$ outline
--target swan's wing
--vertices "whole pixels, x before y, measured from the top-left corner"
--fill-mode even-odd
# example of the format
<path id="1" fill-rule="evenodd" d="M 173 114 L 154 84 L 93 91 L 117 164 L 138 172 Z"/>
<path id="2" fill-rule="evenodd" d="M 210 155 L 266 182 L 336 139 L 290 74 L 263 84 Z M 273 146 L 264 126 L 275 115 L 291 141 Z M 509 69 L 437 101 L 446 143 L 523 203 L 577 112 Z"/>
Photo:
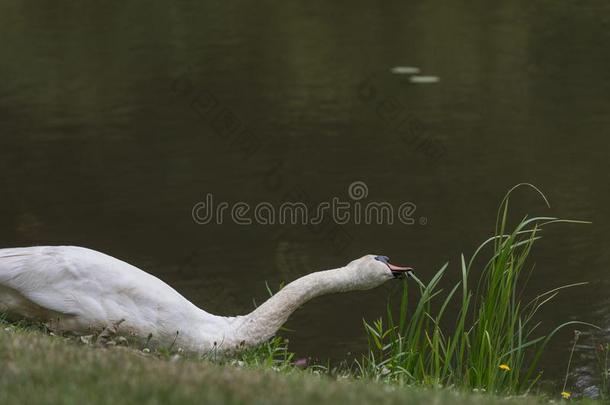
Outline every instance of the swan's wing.
<path id="1" fill-rule="evenodd" d="M 76 298 L 71 290 L 75 275 L 69 264 L 60 247 L 32 247 L 30 248 L 18 248 L 0 249 L 0 286 L 19 294 L 36 305 L 51 311 L 68 315 L 77 315 Z"/>
<path id="2" fill-rule="evenodd" d="M 16 292 L 39 307 L 62 314 L 80 316 L 93 323 L 121 316 L 137 307 L 137 294 L 133 294 L 133 290 L 146 294 L 149 290 L 147 284 L 152 276 L 120 260 L 93 250 L 71 246 L 47 246 L 24 248 L 0 249 L 0 286 Z"/>
<path id="3" fill-rule="evenodd" d="M 26 248 L 0 249 L 0 286 L 15 291 L 39 307 L 62 314 L 79 316 L 84 323 L 97 324 L 128 317 L 137 319 L 143 322 L 154 322 L 161 313 L 174 312 L 178 315 L 192 304 L 173 289 L 157 278 L 123 261 L 93 250 L 71 246 L 47 246 Z M 0 289 L 0 301 L 3 294 Z"/>

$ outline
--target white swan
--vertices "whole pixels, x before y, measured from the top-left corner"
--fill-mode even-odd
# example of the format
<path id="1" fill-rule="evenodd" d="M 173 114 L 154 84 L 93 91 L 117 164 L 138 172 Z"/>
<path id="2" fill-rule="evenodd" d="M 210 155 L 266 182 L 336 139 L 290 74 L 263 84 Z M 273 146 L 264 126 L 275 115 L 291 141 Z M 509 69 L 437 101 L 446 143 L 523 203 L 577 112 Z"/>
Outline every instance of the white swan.
<path id="1" fill-rule="evenodd" d="M 212 315 L 197 307 L 161 280 L 127 263 L 97 251 L 75 246 L 46 246 L 38 247 L 0 249 L 0 311 L 14 318 L 27 318 L 47 322 L 53 330 L 87 333 L 120 323 L 119 334 L 136 336 L 141 339 L 149 339 L 154 344 L 166 346 L 175 345 L 189 352 L 206 353 L 212 350 L 229 351 L 259 344 L 272 337 L 287 319 L 298 307 L 316 296 L 337 292 L 372 289 L 393 278 L 401 277 L 410 272 L 411 268 L 392 265 L 385 256 L 367 255 L 340 268 L 312 273 L 293 281 L 248 315 L 232 317 Z"/>

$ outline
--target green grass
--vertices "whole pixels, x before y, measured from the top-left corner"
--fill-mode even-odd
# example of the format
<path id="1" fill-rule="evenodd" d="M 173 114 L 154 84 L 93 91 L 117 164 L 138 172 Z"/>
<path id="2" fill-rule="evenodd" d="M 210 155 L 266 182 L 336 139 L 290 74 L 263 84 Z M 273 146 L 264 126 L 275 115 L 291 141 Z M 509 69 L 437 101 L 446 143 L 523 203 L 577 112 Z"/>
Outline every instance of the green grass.
<path id="1" fill-rule="evenodd" d="M 206 360 L 144 353 L 140 350 L 124 347 L 101 348 L 91 345 L 78 344 L 76 340 L 45 334 L 36 330 L 4 324 L 0 329 L 0 400 L 1 404 L 127 404 L 141 403 L 152 404 L 239 404 L 244 403 L 267 404 L 326 404 L 347 403 L 370 404 L 494 404 L 507 403 L 532 404 L 541 403 L 540 399 L 531 397 L 508 400 L 488 396 L 459 393 L 448 390 L 434 390 L 400 387 L 368 381 L 360 381 L 349 378 L 335 378 L 287 367 L 277 371 L 263 363 L 259 365 L 250 363 L 240 368 L 235 360 L 220 365 Z"/>
<path id="2" fill-rule="evenodd" d="M 369 337 L 370 352 L 359 362 L 360 373 L 367 377 L 405 384 L 416 384 L 428 386 L 450 386 L 470 390 L 475 389 L 505 395 L 528 392 L 540 377 L 537 366 L 546 344 L 561 328 L 584 323 L 573 321 L 566 322 L 545 333 L 539 333 L 539 311 L 563 289 L 584 284 L 579 283 L 553 288 L 528 302 L 522 301 L 522 290 L 526 283 L 520 281 L 527 268 L 527 260 L 533 246 L 540 239 L 542 229 L 552 223 L 574 222 L 551 217 L 524 217 L 512 230 L 508 230 L 508 211 L 510 195 L 519 185 L 509 191 L 500 204 L 494 236 L 482 243 L 468 260 L 462 254 L 460 264 L 461 280 L 446 293 L 438 286 L 448 267 L 446 263 L 426 285 L 414 277 L 420 297 L 414 308 L 409 307 L 409 281 L 405 281 L 398 317 L 393 315 L 389 304 L 386 318 L 364 324 Z M 459 311 L 450 321 L 450 327 L 443 327 L 448 306 L 457 304 Z M 536 187 L 527 185 L 537 191 L 546 199 Z"/>

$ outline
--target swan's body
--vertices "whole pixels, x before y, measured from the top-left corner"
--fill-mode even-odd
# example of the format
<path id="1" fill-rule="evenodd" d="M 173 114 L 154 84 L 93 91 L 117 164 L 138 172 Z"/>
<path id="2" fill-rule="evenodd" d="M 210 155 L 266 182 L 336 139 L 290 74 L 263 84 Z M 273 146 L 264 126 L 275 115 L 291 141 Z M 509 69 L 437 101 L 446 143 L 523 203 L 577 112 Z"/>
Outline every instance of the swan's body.
<path id="1" fill-rule="evenodd" d="M 161 280 L 123 261 L 90 249 L 70 246 L 36 247 L 0 249 L 0 312 L 15 317 L 34 319 L 46 322 L 55 330 L 86 333 L 119 324 L 117 332 L 146 339 L 152 336 L 151 342 L 161 345 L 174 345 L 188 351 L 202 353 L 214 350 L 226 351 L 258 344 L 272 337 L 292 312 L 311 298 L 334 292 L 373 288 L 409 269 L 397 267 L 370 255 L 354 261 L 342 268 L 312 273 L 289 284 L 250 314 L 236 317 L 223 317 L 210 314 L 197 307 Z"/>

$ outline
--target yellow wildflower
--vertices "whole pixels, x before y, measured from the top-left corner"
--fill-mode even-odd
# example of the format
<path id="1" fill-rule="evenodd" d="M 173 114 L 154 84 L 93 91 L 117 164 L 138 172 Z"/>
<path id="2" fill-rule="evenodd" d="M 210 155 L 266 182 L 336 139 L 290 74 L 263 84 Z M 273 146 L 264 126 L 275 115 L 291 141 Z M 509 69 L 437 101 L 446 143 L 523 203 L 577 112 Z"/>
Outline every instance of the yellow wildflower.
<path id="1" fill-rule="evenodd" d="M 569 399 L 571 397 L 571 393 L 567 391 L 562 391 L 561 394 L 562 398 L 565 399 Z"/>
<path id="2" fill-rule="evenodd" d="M 506 364 L 501 364 L 500 363 L 499 368 L 502 370 L 506 372 L 510 371 L 512 369 Z"/>

